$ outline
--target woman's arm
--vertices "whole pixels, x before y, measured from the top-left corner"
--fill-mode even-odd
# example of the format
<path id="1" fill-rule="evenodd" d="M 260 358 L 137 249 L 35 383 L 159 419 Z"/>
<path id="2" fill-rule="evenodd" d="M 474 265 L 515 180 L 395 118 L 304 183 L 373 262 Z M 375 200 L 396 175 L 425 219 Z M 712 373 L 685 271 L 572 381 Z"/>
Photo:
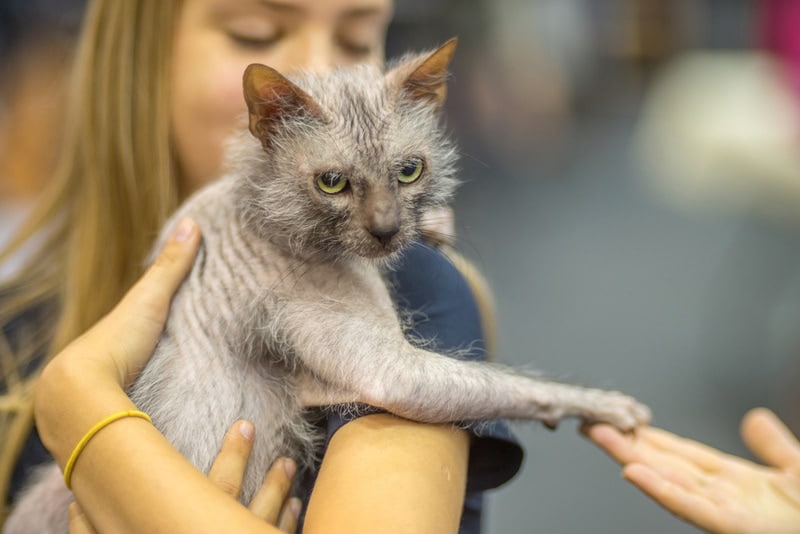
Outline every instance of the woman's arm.
<path id="1" fill-rule="evenodd" d="M 249 504 L 249 510 L 270 524 L 275 525 L 285 534 L 292 534 L 296 532 L 301 503 L 298 498 L 288 498 L 296 467 L 289 458 L 280 458 L 270 467 L 262 486 Z M 221 448 L 210 469 L 207 477 L 222 491 L 235 498 L 240 496 L 242 482 L 252 448 L 255 429 L 249 421 L 235 421 L 222 440 Z M 97 534 L 77 502 L 73 502 L 69 509 L 69 534 Z"/>
<path id="2" fill-rule="evenodd" d="M 329 522 L 357 518 L 357 532 L 373 532 L 378 524 L 383 532 L 456 532 L 461 518 L 464 532 L 477 532 L 480 524 L 480 500 L 474 490 L 497 486 L 511 477 L 521 463 L 522 449 L 507 435 L 489 431 L 477 438 L 470 430 L 457 429 L 450 425 L 424 425 L 386 414 L 365 416 L 343 424 L 342 418 L 329 419 L 329 432 L 338 427 L 330 439 L 315 488 L 308 506 L 305 526 L 310 531 Z M 406 251 L 389 278 L 394 300 L 403 312 L 415 318 L 412 334 L 416 338 L 429 340 L 444 352 L 472 347 L 468 353 L 462 351 L 462 356 L 471 359 L 483 359 L 481 322 L 473 294 L 461 273 L 436 249 L 417 243 Z M 466 507 L 464 500 L 465 485 L 472 485 L 472 501 Z M 466 478 L 469 455 L 471 459 L 469 484 Z"/>
<path id="3" fill-rule="evenodd" d="M 469 439 L 465 432 L 448 426 L 420 425 L 388 415 L 372 415 L 344 425 L 331 439 L 313 495 L 306 526 L 309 532 L 374 532 L 377 524 L 384 531 L 445 532 L 457 530 L 464 493 Z M 164 325 L 171 297 L 192 263 L 199 241 L 198 229 L 192 225 L 188 234 L 168 242 L 154 265 L 110 314 L 68 347 L 47 366 L 37 388 L 36 415 L 43 441 L 63 468 L 77 441 L 96 423 L 112 413 L 135 408 L 124 390 L 150 358 Z M 107 426 L 91 440 L 77 461 L 72 479 L 73 489 L 89 520 L 100 531 L 129 532 L 278 532 L 214 486 L 173 448 L 154 427 L 142 419 L 126 418 Z"/>
<path id="4" fill-rule="evenodd" d="M 35 415 L 43 441 L 63 469 L 75 445 L 90 427 L 110 414 L 136 408 L 123 391 L 151 356 L 165 323 L 171 297 L 188 271 L 196 253 L 200 238 L 196 224 L 183 225 L 159 256 L 155 263 L 118 306 L 95 326 L 61 352 L 45 369 L 38 383 L 35 404 Z M 142 419 L 126 418 L 110 424 L 93 437 L 79 457 L 72 476 L 72 488 L 91 524 L 102 532 L 166 532 L 170 533 L 279 532 L 217 487 L 182 457 L 154 427 Z"/>
<path id="5" fill-rule="evenodd" d="M 467 432 L 449 425 L 429 425 L 412 422 L 389 414 L 376 414 L 359 418 L 344 425 L 333 436 L 327 448 L 306 515 L 304 533 L 332 532 L 331 525 L 346 527 L 352 533 L 428 533 L 435 534 L 457 532 L 463 503 L 466 483 L 469 438 Z"/>

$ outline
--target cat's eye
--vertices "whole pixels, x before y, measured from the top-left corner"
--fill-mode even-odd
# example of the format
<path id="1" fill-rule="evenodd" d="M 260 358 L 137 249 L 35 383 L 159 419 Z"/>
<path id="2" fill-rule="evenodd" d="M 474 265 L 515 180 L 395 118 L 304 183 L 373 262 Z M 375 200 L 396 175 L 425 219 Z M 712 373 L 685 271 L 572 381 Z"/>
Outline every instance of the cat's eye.
<path id="1" fill-rule="evenodd" d="M 327 194 L 335 194 L 344 190 L 347 185 L 348 181 L 346 177 L 342 173 L 334 171 L 320 172 L 316 177 L 316 185 L 321 191 Z"/>
<path id="2" fill-rule="evenodd" d="M 397 177 L 398 181 L 405 184 L 409 184 L 419 179 L 422 173 L 424 165 L 422 160 L 418 158 L 411 158 L 402 164 L 402 165 L 397 172 Z"/>

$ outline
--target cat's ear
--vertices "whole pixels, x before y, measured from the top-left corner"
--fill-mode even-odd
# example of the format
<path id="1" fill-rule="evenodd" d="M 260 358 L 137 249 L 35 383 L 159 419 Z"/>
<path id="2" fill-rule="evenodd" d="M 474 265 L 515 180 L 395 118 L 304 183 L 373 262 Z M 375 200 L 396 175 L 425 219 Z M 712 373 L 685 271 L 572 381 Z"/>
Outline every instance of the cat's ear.
<path id="1" fill-rule="evenodd" d="M 312 117 L 321 119 L 323 115 L 322 111 L 313 98 L 273 68 L 259 64 L 251 64 L 246 69 L 243 78 L 243 84 L 244 94 L 249 113 L 249 128 L 252 134 L 264 144 L 268 143 L 269 138 L 273 128 L 288 117 Z"/>
<path id="2" fill-rule="evenodd" d="M 386 74 L 388 81 L 414 100 L 422 100 L 432 102 L 438 109 L 444 104 L 447 90 L 446 83 L 448 75 L 448 68 L 457 46 L 458 38 L 452 38 L 439 48 L 426 56 L 420 56 L 403 62 Z"/>

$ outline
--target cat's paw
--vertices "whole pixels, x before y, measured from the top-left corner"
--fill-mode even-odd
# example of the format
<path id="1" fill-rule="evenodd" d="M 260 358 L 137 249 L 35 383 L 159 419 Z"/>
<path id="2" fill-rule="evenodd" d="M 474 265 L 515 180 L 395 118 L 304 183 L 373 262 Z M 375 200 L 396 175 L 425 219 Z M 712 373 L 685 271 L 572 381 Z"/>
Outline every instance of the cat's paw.
<path id="1" fill-rule="evenodd" d="M 594 391 L 595 397 L 592 403 L 592 408 L 586 413 L 582 417 L 586 423 L 608 423 L 625 432 L 630 431 L 639 426 L 648 424 L 651 419 L 651 412 L 649 408 L 630 396 L 618 392 L 601 391 Z"/>

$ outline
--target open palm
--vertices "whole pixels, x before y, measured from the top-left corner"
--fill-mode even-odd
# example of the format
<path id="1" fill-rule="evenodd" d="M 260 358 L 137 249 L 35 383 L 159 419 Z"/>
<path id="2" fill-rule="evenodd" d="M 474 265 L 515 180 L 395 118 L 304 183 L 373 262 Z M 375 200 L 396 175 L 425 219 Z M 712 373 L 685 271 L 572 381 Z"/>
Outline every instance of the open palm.
<path id="1" fill-rule="evenodd" d="M 639 428 L 634 435 L 624 435 L 608 425 L 594 425 L 584 429 L 588 437 L 622 465 L 624 477 L 665 508 L 679 517 L 707 531 L 722 534 L 800 533 L 800 443 L 779 419 L 769 410 L 758 408 L 748 413 L 743 420 L 741 432 L 745 443 L 767 465 L 760 465 L 653 427 Z"/>

